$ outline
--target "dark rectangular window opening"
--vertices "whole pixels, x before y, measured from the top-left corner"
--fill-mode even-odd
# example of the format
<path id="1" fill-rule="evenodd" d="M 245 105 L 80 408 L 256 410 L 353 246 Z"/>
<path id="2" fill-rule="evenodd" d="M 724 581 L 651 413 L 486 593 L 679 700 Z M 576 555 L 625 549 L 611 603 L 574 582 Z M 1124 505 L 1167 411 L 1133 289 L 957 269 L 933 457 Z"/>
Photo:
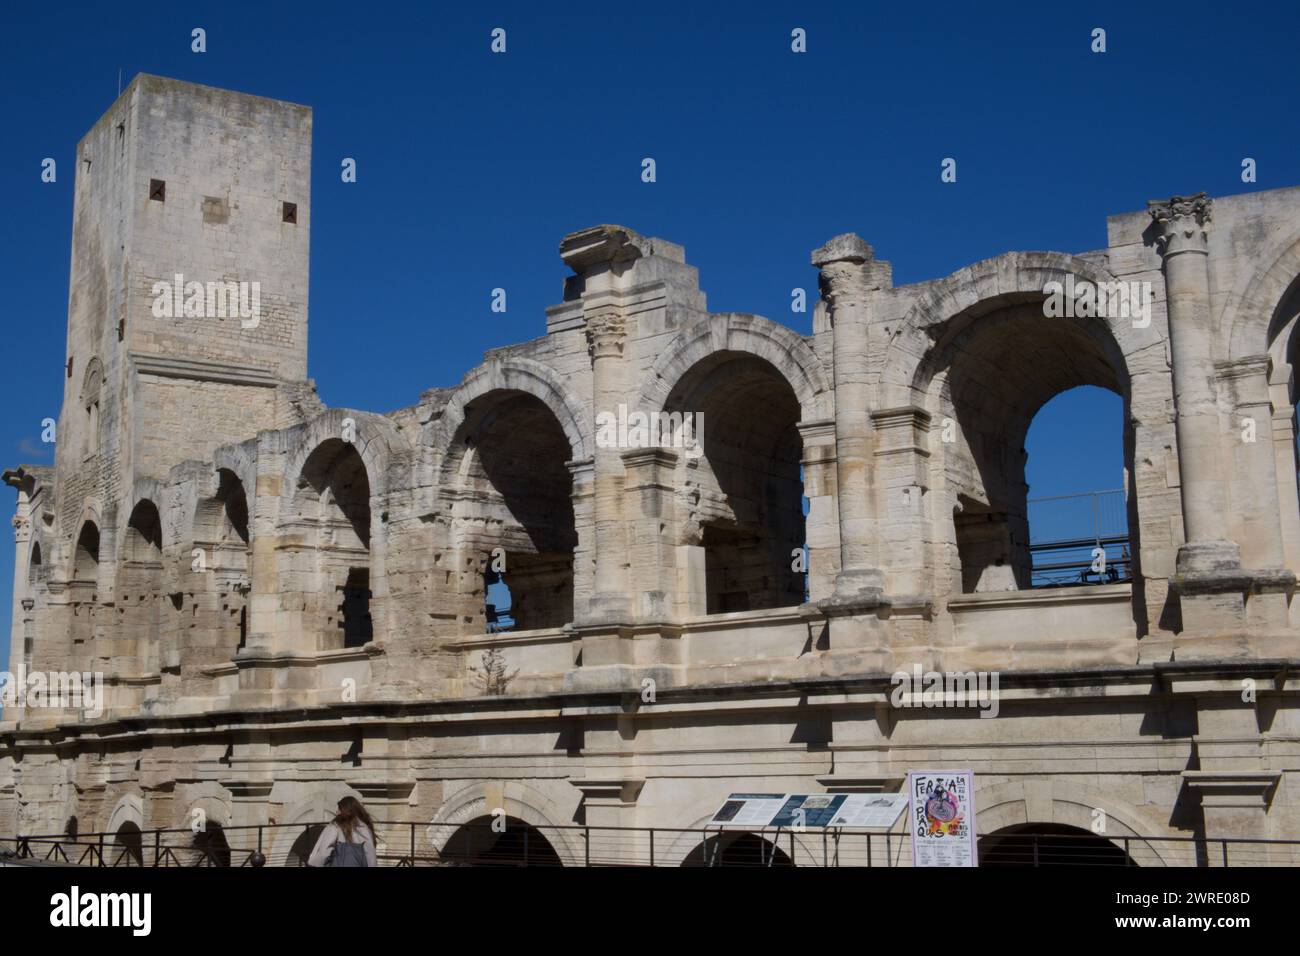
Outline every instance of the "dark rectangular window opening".
<path id="1" fill-rule="evenodd" d="M 150 180 L 149 196 L 150 200 L 165 202 L 165 190 L 166 186 L 165 181 L 154 179 Z"/>
<path id="2" fill-rule="evenodd" d="M 282 207 L 282 222 L 292 224 L 297 224 L 297 210 L 296 203 L 287 202 L 283 202 Z"/>

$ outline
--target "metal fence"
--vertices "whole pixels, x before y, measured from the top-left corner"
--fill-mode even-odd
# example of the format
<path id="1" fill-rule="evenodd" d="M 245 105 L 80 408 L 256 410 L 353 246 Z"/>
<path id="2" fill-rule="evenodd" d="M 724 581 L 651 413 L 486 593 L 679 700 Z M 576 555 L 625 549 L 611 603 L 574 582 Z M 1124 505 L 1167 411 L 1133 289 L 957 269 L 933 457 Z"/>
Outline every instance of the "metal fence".
<path id="1" fill-rule="evenodd" d="M 1131 579 L 1132 567 L 1126 497 L 1122 489 L 1028 499 L 1028 518 L 1031 537 L 1032 587 L 1056 587 L 1085 584 L 1116 583 Z M 1105 560 L 1098 561 L 1098 548 Z"/>
<path id="2" fill-rule="evenodd" d="M 533 826 L 511 819 L 504 823 L 438 824 L 377 821 L 380 866 L 481 866 L 520 867 L 593 866 L 892 867 L 912 865 L 909 833 L 826 829 L 749 831 L 690 828 L 635 828 L 584 826 Z M 205 830 L 163 829 L 133 832 L 19 836 L 0 839 L 0 863 L 32 863 L 101 867 L 248 867 L 305 865 L 324 823 L 224 827 Z M 1028 831 L 980 836 L 981 866 L 1178 866 L 1201 867 L 1300 865 L 1300 840 L 1291 840 L 1079 834 Z"/>

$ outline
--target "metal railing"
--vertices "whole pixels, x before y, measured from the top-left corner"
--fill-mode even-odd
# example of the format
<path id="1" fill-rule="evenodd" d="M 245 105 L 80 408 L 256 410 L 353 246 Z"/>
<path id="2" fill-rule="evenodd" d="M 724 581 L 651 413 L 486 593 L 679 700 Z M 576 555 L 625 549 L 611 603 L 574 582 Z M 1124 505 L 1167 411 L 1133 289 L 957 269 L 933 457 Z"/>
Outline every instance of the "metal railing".
<path id="1" fill-rule="evenodd" d="M 836 829 L 722 830 L 711 828 L 533 826 L 511 819 L 505 823 L 438 824 L 376 821 L 380 866 L 487 866 L 510 867 L 598 866 L 887 867 L 910 866 L 911 840 L 909 833 Z M 195 845 L 195 833 L 186 829 L 156 829 L 128 834 L 36 835 L 0 839 L 0 862 L 103 867 L 247 867 L 304 865 L 324 823 L 233 826 L 210 832 L 205 845 Z M 982 835 L 979 842 L 981 866 L 1179 866 L 1202 867 L 1300 865 L 1300 840 L 1076 834 L 1019 832 Z"/>
<path id="2" fill-rule="evenodd" d="M 1038 588 L 1127 581 L 1132 577 L 1132 566 L 1126 497 L 1122 488 L 1088 493 L 1034 498 L 1027 501 L 1027 515 L 1031 536 L 1032 586 Z"/>

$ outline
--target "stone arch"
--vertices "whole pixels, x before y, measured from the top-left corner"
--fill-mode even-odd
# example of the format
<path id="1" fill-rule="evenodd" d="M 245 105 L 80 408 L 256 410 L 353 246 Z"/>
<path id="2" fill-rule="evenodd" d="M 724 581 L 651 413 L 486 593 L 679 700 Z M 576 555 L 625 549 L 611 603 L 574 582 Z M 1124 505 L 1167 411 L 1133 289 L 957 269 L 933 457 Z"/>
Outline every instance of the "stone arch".
<path id="1" fill-rule="evenodd" d="M 87 364 L 79 394 L 79 402 L 84 405 L 98 398 L 101 389 L 105 381 L 105 376 L 102 363 L 98 356 L 93 356 Z"/>
<path id="2" fill-rule="evenodd" d="M 988 787 L 976 787 L 976 834 L 983 836 L 1008 827 L 1032 823 L 1063 824 L 1091 831 L 1099 818 L 1094 811 L 1105 813 L 1105 837 L 1122 848 L 1125 837 L 1129 839 L 1128 851 L 1134 862 L 1144 866 L 1188 865 L 1195 858 L 1190 843 L 1185 851 L 1176 844 L 1162 846 L 1145 838 L 1158 837 L 1165 828 L 1135 807 L 1115 799 L 1110 793 L 1063 780 L 1043 781 L 1016 780 Z"/>
<path id="3" fill-rule="evenodd" d="M 294 446 L 283 469 L 286 480 L 283 494 L 292 497 L 293 489 L 301 477 L 303 468 L 316 450 L 328 441 L 343 439 L 345 420 L 352 419 L 356 438 L 348 443 L 356 450 L 365 465 L 372 499 L 385 495 L 400 483 L 399 464 L 410 452 L 410 447 L 392 422 L 380 415 L 345 409 L 331 409 L 302 426 L 285 433 Z"/>
<path id="4" fill-rule="evenodd" d="M 914 390 L 929 383 L 920 369 L 946 336 L 952 337 L 982 317 L 1006 306 L 1043 300 L 1048 282 L 1065 283 L 1069 276 L 1099 284 L 1117 281 L 1108 269 L 1076 256 L 1046 252 L 1012 252 L 968 266 L 937 282 L 919 297 L 896 327 L 892 328 L 881 367 L 881 408 L 894 408 L 921 404 Z M 1109 316 L 1104 321 L 1123 357 L 1160 339 L 1154 322 L 1145 329 L 1135 329 L 1130 319 Z"/>
<path id="5" fill-rule="evenodd" d="M 592 446 L 586 435 L 587 412 L 550 368 L 527 360 L 491 361 L 473 372 L 450 398 L 441 417 L 425 435 L 425 447 L 432 470 L 433 509 L 439 516 L 432 543 L 449 574 L 440 583 L 455 627 L 464 634 L 502 629 L 525 630 L 558 628 L 573 621 L 577 576 L 587 570 L 578 557 L 584 537 L 575 467 Z M 485 560 L 494 554 L 505 558 L 503 566 Z"/>
<path id="6" fill-rule="evenodd" d="M 223 445 L 214 451 L 208 487 L 204 490 L 206 494 L 212 495 L 218 491 L 221 471 L 228 471 L 238 478 L 249 497 L 250 512 L 257 483 L 257 476 L 255 454 L 255 445 L 253 451 L 246 445 Z"/>
<path id="7" fill-rule="evenodd" d="M 185 798 L 176 800 L 175 829 L 183 830 L 200 835 L 216 831 L 221 834 L 220 838 L 229 848 L 238 848 L 243 842 L 252 841 L 255 846 L 256 834 L 252 831 L 237 831 L 229 834 L 225 831 L 232 823 L 232 810 L 230 794 L 217 783 L 202 783 L 189 788 Z M 202 821 L 205 825 L 203 829 L 194 832 L 195 810 L 203 811 Z M 191 842 L 185 839 L 184 844 L 189 847 Z M 193 845 L 197 847 L 200 843 L 196 840 Z"/>
<path id="8" fill-rule="evenodd" d="M 466 420 L 468 406 L 477 399 L 492 392 L 507 391 L 519 392 L 536 398 L 549 408 L 567 437 L 573 460 L 589 459 L 594 451 L 589 418 L 585 404 L 574 395 L 561 375 L 548 366 L 530 359 L 508 357 L 491 359 L 468 373 L 449 398 L 436 424 L 434 433 L 425 437 L 425 444 L 437 453 L 446 449 Z"/>
<path id="9" fill-rule="evenodd" d="M 1221 334 L 1227 336 L 1227 352 L 1230 361 L 1267 353 L 1281 330 L 1274 327 L 1277 309 L 1300 278 L 1300 230 L 1295 230 L 1254 258 L 1269 265 L 1245 272 L 1227 298 L 1219 320 Z"/>
<path id="10" fill-rule="evenodd" d="M 572 830 L 558 829 L 565 814 L 556 803 L 534 788 L 515 780 L 501 784 L 475 783 L 465 786 L 448 797 L 433 817 L 426 831 L 428 841 L 440 854 L 460 826 L 481 817 L 490 816 L 495 809 L 503 809 L 507 815 L 540 829 L 565 866 L 580 866 L 585 857 Z M 500 788 L 501 800 L 489 802 L 489 787 Z"/>
<path id="11" fill-rule="evenodd" d="M 799 400 L 803 422 L 827 419 L 834 415 L 834 392 L 824 367 L 805 339 L 789 329 L 761 316 L 744 313 L 718 313 L 708 315 L 681 329 L 647 374 L 638 390 L 635 409 L 656 412 L 661 410 L 680 379 L 701 361 L 718 352 L 735 352 L 761 358 L 774 366 L 790 385 Z"/>
<path id="12" fill-rule="evenodd" d="M 348 795 L 364 803 L 361 793 L 345 783 L 338 781 L 322 781 L 311 785 L 310 794 L 286 808 L 278 821 L 280 825 L 268 831 L 269 839 L 266 852 L 269 863 L 273 865 L 296 865 L 290 858 L 296 852 L 310 854 L 321 829 L 335 816 L 338 801 Z M 376 834 L 377 850 L 382 853 L 388 840 L 382 825 L 377 824 L 380 832 Z M 311 839 L 303 840 L 304 834 L 309 834 Z M 307 856 L 303 855 L 299 858 L 304 861 Z"/>
<path id="13" fill-rule="evenodd" d="M 108 834 L 115 834 L 122 824 L 128 822 L 133 823 L 143 831 L 145 827 L 144 803 L 142 794 L 128 793 L 120 797 L 107 817 L 101 831 Z"/>
<path id="14" fill-rule="evenodd" d="M 228 660 L 231 654 L 245 646 L 248 632 L 248 598 L 251 588 L 251 511 L 247 487 L 234 470 L 215 466 L 194 501 L 179 563 L 195 605 L 193 609 L 195 637 L 182 665 L 202 666 Z M 191 575 L 195 560 L 202 560 L 201 574 L 196 578 Z"/>

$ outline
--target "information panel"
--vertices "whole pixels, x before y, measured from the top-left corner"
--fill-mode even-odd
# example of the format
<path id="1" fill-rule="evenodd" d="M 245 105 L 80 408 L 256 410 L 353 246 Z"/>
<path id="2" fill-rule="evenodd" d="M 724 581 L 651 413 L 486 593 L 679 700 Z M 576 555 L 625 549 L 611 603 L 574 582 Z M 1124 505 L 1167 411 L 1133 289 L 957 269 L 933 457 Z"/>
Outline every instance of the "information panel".
<path id="1" fill-rule="evenodd" d="M 723 805 L 711 820 L 711 824 L 726 827 L 761 829 L 769 826 L 772 819 L 782 808 L 787 795 L 779 793 L 730 793 Z"/>
<path id="2" fill-rule="evenodd" d="M 854 794 L 848 795 L 838 809 L 830 825 L 834 827 L 891 828 L 907 805 L 909 797 L 905 794 Z"/>
<path id="3" fill-rule="evenodd" d="M 710 822 L 710 826 L 753 829 L 779 828 L 792 829 L 840 827 L 890 828 L 907 805 L 907 794 L 813 794 L 731 793 Z"/>
<path id="4" fill-rule="evenodd" d="M 919 867 L 977 867 L 973 775 L 971 771 L 911 771 L 908 776 L 913 852 L 913 865 Z"/>

